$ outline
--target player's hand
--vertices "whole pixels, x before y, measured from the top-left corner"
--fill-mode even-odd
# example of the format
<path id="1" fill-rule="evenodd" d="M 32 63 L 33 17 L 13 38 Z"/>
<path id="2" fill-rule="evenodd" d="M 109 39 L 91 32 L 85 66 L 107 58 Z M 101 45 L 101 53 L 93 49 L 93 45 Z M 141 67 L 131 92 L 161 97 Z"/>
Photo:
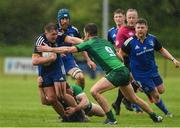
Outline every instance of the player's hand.
<path id="1" fill-rule="evenodd" d="M 173 61 L 174 65 L 175 63 L 176 68 L 179 68 L 180 66 L 180 62 L 175 59 Z"/>
<path id="2" fill-rule="evenodd" d="M 74 112 L 75 114 L 75 107 L 68 107 L 66 111 L 65 112 L 66 115 L 69 116 L 71 116 Z"/>
<path id="3" fill-rule="evenodd" d="M 87 63 L 90 68 L 95 71 L 96 69 L 96 65 L 93 61 L 89 60 L 88 62 L 87 60 Z"/>
<path id="4" fill-rule="evenodd" d="M 37 46 L 37 50 L 40 52 L 50 52 L 51 50 L 51 46 L 50 48 L 47 44 L 43 43 L 43 45 L 39 46 Z"/>

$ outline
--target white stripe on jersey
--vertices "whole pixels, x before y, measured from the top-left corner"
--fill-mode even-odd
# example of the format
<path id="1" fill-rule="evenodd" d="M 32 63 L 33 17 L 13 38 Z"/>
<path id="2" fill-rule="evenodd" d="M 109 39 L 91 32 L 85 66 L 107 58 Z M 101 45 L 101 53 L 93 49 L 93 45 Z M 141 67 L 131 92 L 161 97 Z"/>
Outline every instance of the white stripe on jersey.
<path id="1" fill-rule="evenodd" d="M 124 43 L 124 44 L 126 47 L 129 43 L 133 38 L 134 37 L 131 37 L 127 39 Z"/>
<path id="2" fill-rule="evenodd" d="M 43 43 L 44 39 L 41 35 L 37 40 L 36 42 L 36 46 L 39 46 Z"/>

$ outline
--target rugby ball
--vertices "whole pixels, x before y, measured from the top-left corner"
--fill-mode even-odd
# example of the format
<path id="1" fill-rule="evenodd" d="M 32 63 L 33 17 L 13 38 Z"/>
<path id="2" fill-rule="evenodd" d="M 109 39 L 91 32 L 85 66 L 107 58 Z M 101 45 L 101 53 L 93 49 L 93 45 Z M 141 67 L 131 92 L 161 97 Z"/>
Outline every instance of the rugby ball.
<path id="1" fill-rule="evenodd" d="M 42 57 L 48 58 L 48 56 L 49 58 L 52 53 L 53 52 L 42 52 Z M 49 66 L 51 63 L 52 62 L 48 62 L 43 64 L 45 66 Z"/>
<path id="2" fill-rule="evenodd" d="M 48 56 L 49 58 L 52 52 L 42 52 L 42 57 L 48 58 Z"/>

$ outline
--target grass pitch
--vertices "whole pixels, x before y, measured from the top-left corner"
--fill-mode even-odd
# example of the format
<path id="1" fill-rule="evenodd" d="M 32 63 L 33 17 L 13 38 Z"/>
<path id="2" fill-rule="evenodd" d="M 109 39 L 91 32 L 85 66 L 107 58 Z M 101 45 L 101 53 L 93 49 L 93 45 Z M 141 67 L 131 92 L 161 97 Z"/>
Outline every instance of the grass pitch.
<path id="1" fill-rule="evenodd" d="M 0 75 L 0 127 L 59 127 L 113 127 L 110 125 L 105 125 L 102 123 L 106 117 L 91 117 L 90 119 L 91 121 L 87 123 L 63 123 L 58 119 L 58 115 L 55 113 L 51 107 L 41 105 L 39 100 L 36 82 L 36 76 L 8 76 Z M 122 106 L 121 116 L 116 116 L 118 123 L 117 127 L 172 127 L 177 126 L 175 127 L 180 127 L 180 95 L 179 97 L 180 91 L 179 87 L 180 81 L 177 76 L 176 78 L 166 78 L 164 81 L 166 88 L 166 92 L 162 96 L 166 105 L 170 111 L 174 114 L 174 118 L 164 118 L 163 123 L 153 123 L 146 113 L 141 114 L 137 114 L 134 112 L 130 112 L 125 109 L 123 105 Z M 90 95 L 89 90 L 91 87 L 97 80 L 92 80 L 87 77 L 86 82 L 86 90 L 87 94 L 92 101 L 94 101 Z M 108 99 L 110 105 L 115 98 L 117 94 L 117 89 L 108 92 L 104 94 Z M 151 107 L 159 114 L 163 116 L 163 114 L 155 105 L 151 104 Z M 141 93 L 137 94 L 147 101 L 147 98 Z M 73 83 L 73 80 L 70 79 L 70 83 Z"/>

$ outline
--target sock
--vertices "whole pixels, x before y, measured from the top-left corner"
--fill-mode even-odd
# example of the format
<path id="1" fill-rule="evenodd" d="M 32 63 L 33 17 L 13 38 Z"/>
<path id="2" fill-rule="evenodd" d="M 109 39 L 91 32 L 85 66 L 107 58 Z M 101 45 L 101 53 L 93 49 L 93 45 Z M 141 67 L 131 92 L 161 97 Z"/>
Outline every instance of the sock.
<path id="1" fill-rule="evenodd" d="M 111 110 L 110 111 L 106 113 L 107 118 L 111 121 L 116 121 L 116 119 L 115 119 L 113 114 Z"/>
<path id="2" fill-rule="evenodd" d="M 168 111 L 163 102 L 162 99 L 158 102 L 160 103 L 155 103 L 158 108 L 160 108 L 166 115 L 168 112 Z"/>
<path id="3" fill-rule="evenodd" d="M 120 106 L 121 102 L 124 97 L 119 88 L 118 93 L 118 95 L 115 102 L 116 106 Z"/>
<path id="4" fill-rule="evenodd" d="M 140 106 L 136 104 L 132 104 L 132 107 L 135 108 L 136 111 L 142 111 L 141 107 Z"/>

